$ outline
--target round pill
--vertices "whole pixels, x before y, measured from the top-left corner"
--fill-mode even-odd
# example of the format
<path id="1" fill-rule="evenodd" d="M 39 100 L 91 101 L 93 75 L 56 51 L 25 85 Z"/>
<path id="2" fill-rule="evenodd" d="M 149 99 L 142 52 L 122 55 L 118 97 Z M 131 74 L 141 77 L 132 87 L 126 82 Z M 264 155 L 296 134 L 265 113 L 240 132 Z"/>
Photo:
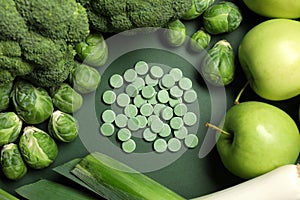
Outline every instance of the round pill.
<path id="1" fill-rule="evenodd" d="M 118 74 L 115 74 L 111 76 L 109 80 L 110 85 L 112 86 L 110 87 L 116 88 L 120 88 L 123 84 L 124 80 L 123 82 L 123 78 L 122 76 Z"/>
<path id="2" fill-rule="evenodd" d="M 161 117 L 162 119 L 167 121 L 171 119 L 173 116 L 173 109 L 171 107 L 167 106 L 161 111 Z"/>
<path id="3" fill-rule="evenodd" d="M 132 104 L 128 104 L 124 109 L 124 113 L 127 117 L 132 118 L 130 117 L 135 117 L 137 115 L 138 111 L 138 110 L 136 106 Z"/>
<path id="4" fill-rule="evenodd" d="M 180 79 L 178 84 L 181 89 L 184 90 L 190 90 L 192 87 L 192 82 L 189 78 L 185 77 L 181 78 L 183 79 Z"/>
<path id="5" fill-rule="evenodd" d="M 149 141 L 147 142 L 151 142 L 153 141 L 157 138 L 157 134 L 153 132 L 152 132 L 150 128 L 146 128 L 143 132 L 143 136 L 144 140 Z"/>
<path id="6" fill-rule="evenodd" d="M 135 65 L 135 71 L 136 71 L 138 75 L 143 75 L 147 74 L 147 73 L 149 69 L 149 68 L 148 64 L 144 61 L 138 61 Z"/>
<path id="7" fill-rule="evenodd" d="M 147 100 L 147 102 L 153 105 L 157 104 L 158 103 L 157 98 L 157 92 L 155 92 L 155 95 L 151 98 Z"/>
<path id="8" fill-rule="evenodd" d="M 183 75 L 182 71 L 178 68 L 172 68 L 169 72 L 170 76 L 171 74 L 174 79 L 176 83 L 178 81 L 183 77 Z"/>
<path id="9" fill-rule="evenodd" d="M 177 104 L 182 103 L 182 99 L 180 98 L 170 98 L 168 104 L 172 107 L 174 108 Z"/>
<path id="10" fill-rule="evenodd" d="M 135 117 L 131 117 L 133 118 L 129 118 L 127 122 L 128 129 L 132 131 L 137 131 L 139 128 L 139 120 Z"/>
<path id="11" fill-rule="evenodd" d="M 102 113 L 102 120 L 105 122 L 111 123 L 115 121 L 116 114 L 115 113 L 113 110 L 108 109 L 106 110 Z"/>
<path id="12" fill-rule="evenodd" d="M 176 85 L 170 88 L 170 95 L 174 98 L 178 98 L 182 97 L 183 93 L 183 90 L 182 90 Z"/>
<path id="13" fill-rule="evenodd" d="M 121 114 L 117 114 L 115 120 L 115 122 L 114 122 L 118 128 L 123 128 L 127 126 L 127 122 L 128 118 L 125 114 L 119 113 Z"/>
<path id="14" fill-rule="evenodd" d="M 162 77 L 161 82 L 162 86 L 165 88 L 170 88 L 174 86 L 175 85 L 175 81 L 174 77 L 170 74 L 166 74 Z"/>
<path id="15" fill-rule="evenodd" d="M 196 135 L 192 134 L 188 134 L 185 138 L 184 141 L 185 146 L 189 148 L 195 148 L 198 144 L 198 137 Z"/>
<path id="16" fill-rule="evenodd" d="M 153 147 L 156 152 L 161 153 L 165 152 L 167 149 L 167 143 L 164 139 L 160 138 L 156 140 L 155 140 L 153 144 Z"/>
<path id="17" fill-rule="evenodd" d="M 184 124 L 188 125 L 186 126 L 191 126 L 195 125 L 197 121 L 197 117 L 195 113 L 191 112 L 187 112 L 183 117 Z"/>
<path id="18" fill-rule="evenodd" d="M 134 82 L 131 83 L 136 86 L 138 90 L 140 90 L 145 86 L 145 82 L 143 78 L 139 77 L 138 76 Z"/>
<path id="19" fill-rule="evenodd" d="M 145 81 L 146 85 L 151 86 L 156 86 L 158 84 L 159 80 L 157 79 L 150 78 L 152 77 L 148 74 L 145 76 Z"/>
<path id="20" fill-rule="evenodd" d="M 177 104 L 174 108 L 174 114 L 177 116 L 181 116 L 179 117 L 184 116 L 184 114 L 186 114 L 188 109 L 186 105 L 182 103 Z"/>
<path id="21" fill-rule="evenodd" d="M 121 128 L 123 129 L 119 129 L 117 133 L 117 137 L 119 140 L 124 142 L 130 139 L 131 138 L 131 134 L 130 130 L 126 128 Z"/>
<path id="22" fill-rule="evenodd" d="M 138 115 L 139 116 L 136 116 L 137 121 L 138 119 L 138 125 L 140 129 L 142 129 L 146 127 L 148 122 L 146 117 L 142 115 Z"/>
<path id="23" fill-rule="evenodd" d="M 171 132 L 171 129 L 169 125 L 165 123 L 163 126 L 163 129 L 159 132 L 159 136 L 163 137 L 167 137 L 170 136 Z"/>
<path id="24" fill-rule="evenodd" d="M 100 133 L 101 131 L 102 135 L 107 136 L 107 137 L 113 135 L 115 129 L 113 125 L 114 124 L 109 123 L 105 122 L 107 123 L 103 123 L 100 128 Z"/>
<path id="25" fill-rule="evenodd" d="M 153 86 L 148 86 L 150 85 L 143 87 L 141 92 L 142 96 L 146 99 L 151 99 L 156 93 L 156 92 Z"/>
<path id="26" fill-rule="evenodd" d="M 145 116 L 147 117 L 151 115 L 152 115 L 153 111 L 154 110 L 152 105 L 150 103 L 147 103 L 143 104 L 140 108 L 140 113 Z"/>
<path id="27" fill-rule="evenodd" d="M 152 78 L 157 79 L 161 78 L 163 76 L 164 72 L 162 68 L 158 66 L 152 66 L 150 69 L 150 74 Z"/>
<path id="28" fill-rule="evenodd" d="M 196 94 L 195 90 L 191 89 L 186 91 L 185 91 L 183 96 L 183 100 L 187 103 L 192 103 L 196 101 L 197 99 L 197 92 Z"/>
<path id="29" fill-rule="evenodd" d="M 172 152 L 176 152 L 180 150 L 181 146 L 182 146 L 180 140 L 176 138 L 173 138 L 169 139 L 167 143 L 168 149 L 168 150 Z"/>
<path id="30" fill-rule="evenodd" d="M 138 95 L 134 97 L 133 102 L 134 105 L 138 108 L 140 108 L 143 104 L 147 103 L 147 100 L 143 98 L 139 93 Z"/>
<path id="31" fill-rule="evenodd" d="M 121 93 L 117 96 L 117 101 L 116 99 L 117 104 L 121 107 L 127 107 L 125 106 L 129 105 L 130 101 L 130 97 L 127 95 L 129 94 Z"/>
<path id="32" fill-rule="evenodd" d="M 137 76 L 137 72 L 133 69 L 127 69 L 124 73 L 124 75 L 123 76 L 125 81 L 129 83 L 134 82 L 136 80 Z"/>
<path id="33" fill-rule="evenodd" d="M 154 105 L 154 109 L 153 112 L 154 114 L 159 116 L 162 110 L 162 109 L 166 107 L 166 105 L 159 103 L 158 103 Z"/>
<path id="34" fill-rule="evenodd" d="M 136 85 L 132 84 L 130 84 L 126 86 L 125 91 L 127 95 L 128 93 L 128 96 L 133 97 L 137 96 L 139 91 L 139 90 Z"/>
<path id="35" fill-rule="evenodd" d="M 164 124 L 159 118 L 154 120 L 153 120 L 150 126 L 150 127 L 152 131 L 152 132 L 157 133 L 159 133 L 163 128 Z"/>
<path id="36" fill-rule="evenodd" d="M 179 139 L 184 139 L 188 134 L 188 129 L 184 126 L 183 125 L 180 129 L 176 130 L 174 130 L 174 136 Z"/>
<path id="37" fill-rule="evenodd" d="M 170 124 L 171 128 L 176 130 L 180 129 L 183 125 L 183 121 L 182 118 L 178 117 L 175 117 L 170 120 Z"/>
<path id="38" fill-rule="evenodd" d="M 159 116 L 155 115 L 152 115 L 147 118 L 148 122 L 148 126 L 151 126 L 152 122 L 157 119 L 159 119 Z"/>
<path id="39" fill-rule="evenodd" d="M 169 92 L 166 90 L 161 90 L 157 92 L 157 98 L 159 102 L 164 104 L 168 102 L 170 98 L 169 96 Z"/>
<path id="40" fill-rule="evenodd" d="M 110 105 L 114 103 L 116 99 L 116 95 L 114 91 L 110 90 L 106 90 L 103 94 L 102 96 L 103 102 L 109 105 Z"/>
<path id="41" fill-rule="evenodd" d="M 122 150 L 126 153 L 132 153 L 136 148 L 136 144 L 134 140 L 132 139 L 130 139 L 122 143 Z"/>

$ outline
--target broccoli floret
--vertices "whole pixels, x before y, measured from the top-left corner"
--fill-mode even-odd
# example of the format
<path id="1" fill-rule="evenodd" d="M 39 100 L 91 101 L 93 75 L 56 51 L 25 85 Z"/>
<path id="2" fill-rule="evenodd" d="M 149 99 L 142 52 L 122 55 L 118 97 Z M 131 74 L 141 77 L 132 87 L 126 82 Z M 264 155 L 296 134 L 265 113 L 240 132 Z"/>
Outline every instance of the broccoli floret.
<path id="1" fill-rule="evenodd" d="M 19 13 L 16 8 L 15 2 L 12 0 L 0 0 L 0 40 L 16 40 L 16 41 L 24 37 L 28 30 L 27 26 L 25 21 Z"/>
<path id="2" fill-rule="evenodd" d="M 88 14 L 90 26 L 94 29 L 101 32 L 119 32 L 136 28 L 147 27 L 162 27 L 169 22 L 181 18 L 188 10 L 192 4 L 192 0 L 181 0 L 177 1 L 169 0 L 76 0 L 79 2 L 86 8 Z"/>
<path id="3" fill-rule="evenodd" d="M 85 8 L 74 0 L 53 0 L 49 1 L 41 0 L 34 0 L 30 1 L 26 0 L 15 0 L 17 9 L 19 12 L 27 22 L 27 23 L 34 31 L 38 32 L 44 36 L 54 39 L 63 39 L 68 42 L 79 42 L 84 40 L 89 33 L 89 28 L 88 17 Z"/>
<path id="4" fill-rule="evenodd" d="M 0 56 L 16 57 L 20 57 L 22 55 L 21 48 L 18 42 L 16 42 L 11 40 L 9 41 L 0 41 Z"/>

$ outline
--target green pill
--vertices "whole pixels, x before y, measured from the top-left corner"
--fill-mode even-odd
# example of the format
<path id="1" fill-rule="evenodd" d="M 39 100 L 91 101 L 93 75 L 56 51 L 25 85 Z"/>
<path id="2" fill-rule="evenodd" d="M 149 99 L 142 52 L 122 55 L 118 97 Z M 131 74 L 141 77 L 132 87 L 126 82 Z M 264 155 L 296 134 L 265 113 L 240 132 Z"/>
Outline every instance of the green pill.
<path id="1" fill-rule="evenodd" d="M 174 78 L 175 82 L 178 82 L 183 76 L 183 75 L 182 71 L 178 68 L 172 68 L 169 72 L 170 75 Z"/>
<path id="2" fill-rule="evenodd" d="M 182 145 L 181 146 L 181 141 L 179 139 L 175 138 L 172 138 L 168 140 L 167 144 L 168 150 L 172 152 L 176 152 L 180 150 Z"/>
<path id="3" fill-rule="evenodd" d="M 190 90 L 192 87 L 192 82 L 189 78 L 185 77 L 181 78 L 183 79 L 180 79 L 178 84 L 181 89 L 184 90 Z"/>
<path id="4" fill-rule="evenodd" d="M 196 135 L 192 134 L 188 134 L 185 138 L 184 141 L 185 146 L 189 148 L 195 148 L 198 144 L 198 137 Z"/>
<path id="5" fill-rule="evenodd" d="M 156 152 L 161 153 L 165 152 L 166 151 L 168 146 L 167 147 L 167 143 L 164 139 L 160 138 L 156 140 L 155 140 L 153 144 L 153 147 Z"/>
<path id="6" fill-rule="evenodd" d="M 134 97 L 133 102 L 134 105 L 138 108 L 140 108 L 143 104 L 147 103 L 147 100 L 143 98 L 139 93 L 138 95 Z"/>
<path id="7" fill-rule="evenodd" d="M 145 88 L 145 82 L 143 78 L 139 77 L 138 76 L 134 82 L 131 83 L 136 86 L 138 90 L 141 90 L 144 86 Z"/>
<path id="8" fill-rule="evenodd" d="M 139 116 L 136 116 L 137 121 L 138 119 L 138 125 L 140 129 L 142 129 L 146 127 L 148 123 L 147 118 L 146 117 L 142 115 L 137 115 Z"/>
<path id="9" fill-rule="evenodd" d="M 130 130 L 126 128 L 121 128 L 123 129 L 118 130 L 117 135 L 117 137 L 119 140 L 124 142 L 130 139 L 131 138 L 131 134 Z"/>
<path id="10" fill-rule="evenodd" d="M 129 105 L 130 101 L 130 98 L 128 94 L 124 93 L 120 93 L 117 97 L 116 101 L 118 106 L 123 107 L 127 107 L 125 106 Z"/>
<path id="11" fill-rule="evenodd" d="M 161 85 L 165 88 L 169 88 L 168 89 L 174 86 L 175 84 L 175 78 L 170 74 L 166 74 L 162 77 L 161 81 Z"/>
<path id="12" fill-rule="evenodd" d="M 116 100 L 116 96 L 115 92 L 111 90 L 108 90 L 104 92 L 102 96 L 102 98 L 103 102 L 109 105 L 113 104 Z"/>
<path id="13" fill-rule="evenodd" d="M 184 124 L 182 118 L 178 117 L 175 117 L 170 120 L 170 125 L 172 129 L 176 130 L 180 129 L 183 125 Z"/>
<path id="14" fill-rule="evenodd" d="M 122 76 L 118 74 L 115 74 L 111 76 L 109 80 L 109 82 L 111 86 L 111 87 L 116 88 L 120 88 L 123 84 L 124 83 L 123 78 Z"/>
<path id="15" fill-rule="evenodd" d="M 157 92 L 155 92 L 155 95 L 151 98 L 146 101 L 152 105 L 154 105 L 158 103 L 157 98 Z"/>
<path id="16" fill-rule="evenodd" d="M 157 119 L 153 120 L 150 126 L 152 132 L 157 133 L 161 132 L 163 128 L 164 124 L 158 117 Z"/>
<path id="17" fill-rule="evenodd" d="M 191 89 L 186 91 L 185 91 L 183 96 L 183 100 L 187 103 L 192 103 L 196 101 L 197 99 L 197 92 L 196 94 L 195 90 Z"/>
<path id="18" fill-rule="evenodd" d="M 144 61 L 138 61 L 135 65 L 135 71 L 136 71 L 138 75 L 146 75 L 148 72 L 149 68 L 148 64 Z"/>
<path id="19" fill-rule="evenodd" d="M 180 117 L 184 116 L 187 112 L 188 109 L 186 105 L 182 103 L 177 104 L 174 108 L 174 113 L 175 115 Z"/>
<path id="20" fill-rule="evenodd" d="M 159 80 L 157 79 L 150 78 L 152 77 L 148 74 L 145 76 L 145 81 L 146 85 L 151 86 L 156 86 L 158 84 Z"/>
<path id="21" fill-rule="evenodd" d="M 197 121 L 197 117 L 195 113 L 191 112 L 188 112 L 183 116 L 183 120 L 184 124 L 188 125 L 186 126 L 191 126 L 195 125 Z"/>
<path id="22" fill-rule="evenodd" d="M 138 114 L 138 110 L 136 106 L 132 104 L 128 104 L 124 109 L 124 113 L 126 116 L 130 118 L 134 117 Z"/>
<path id="23" fill-rule="evenodd" d="M 157 134 L 153 132 L 152 132 L 150 128 L 146 128 L 143 132 L 143 136 L 144 140 L 150 142 L 154 141 L 157 137 Z"/>
<path id="24" fill-rule="evenodd" d="M 168 103 L 173 109 L 177 104 L 182 103 L 182 99 L 180 98 L 170 98 Z"/>
<path id="25" fill-rule="evenodd" d="M 176 85 L 170 88 L 170 94 L 173 98 L 177 98 L 177 99 L 182 97 L 183 93 L 183 90 L 181 89 Z"/>
<path id="26" fill-rule="evenodd" d="M 184 139 L 188 134 L 188 129 L 184 126 L 183 125 L 180 129 L 176 130 L 174 130 L 174 136 L 179 139 Z"/>
<path id="27" fill-rule="evenodd" d="M 117 114 L 115 120 L 115 122 L 114 122 L 118 128 L 123 128 L 127 126 L 128 117 L 124 114 L 120 113 L 121 114 Z"/>
<path id="28" fill-rule="evenodd" d="M 114 111 L 109 109 L 107 110 L 105 110 L 102 114 L 102 120 L 105 122 L 111 123 L 115 121 L 116 115 Z"/>
<path id="29" fill-rule="evenodd" d="M 159 102 L 165 104 L 169 101 L 170 97 L 169 96 L 169 92 L 166 90 L 161 90 L 157 92 L 157 98 Z"/>
<path id="30" fill-rule="evenodd" d="M 173 116 L 173 109 L 171 107 L 167 106 L 161 111 L 161 118 L 166 121 L 170 120 Z"/>
<path id="31" fill-rule="evenodd" d="M 151 126 L 152 122 L 157 119 L 159 119 L 159 116 L 155 115 L 152 115 L 147 118 L 148 122 L 148 126 Z"/>
<path id="32" fill-rule="evenodd" d="M 143 87 L 141 91 L 142 97 L 146 99 L 151 99 L 156 93 L 155 88 L 152 86 L 148 86 L 150 85 Z"/>
<path id="33" fill-rule="evenodd" d="M 158 135 L 162 137 L 166 137 L 170 136 L 172 131 L 169 125 L 165 123 L 163 126 L 162 130 L 157 134 L 160 134 Z"/>
<path id="34" fill-rule="evenodd" d="M 154 109 L 152 105 L 150 103 L 147 103 L 143 104 L 140 108 L 140 113 L 145 116 L 147 117 L 151 115 L 152 115 Z"/>
<path id="35" fill-rule="evenodd" d="M 137 72 L 133 69 L 128 69 L 124 72 L 123 76 L 125 81 L 129 83 L 131 83 L 135 81 L 137 77 Z"/>
<path id="36" fill-rule="evenodd" d="M 154 105 L 154 108 L 153 113 L 158 116 L 159 116 L 162 110 L 162 109 L 166 107 L 166 105 L 159 103 L 158 103 Z"/>
<path id="37" fill-rule="evenodd" d="M 164 72 L 162 68 L 158 66 L 152 66 L 150 69 L 150 74 L 152 78 L 156 79 L 160 79 L 164 74 Z"/>
<path id="38" fill-rule="evenodd" d="M 125 90 L 126 94 L 128 94 L 129 97 L 134 97 L 138 95 L 139 91 L 138 87 L 137 86 L 133 84 L 130 84 L 126 86 Z"/>
<path id="39" fill-rule="evenodd" d="M 130 139 L 122 143 L 122 150 L 126 153 L 132 153 L 136 148 L 136 144 L 134 140 L 132 139 Z"/>
<path id="40" fill-rule="evenodd" d="M 133 118 L 129 118 L 127 122 L 127 126 L 129 130 L 133 131 L 137 131 L 139 128 L 139 120 L 135 117 L 131 117 Z"/>
<path id="41" fill-rule="evenodd" d="M 113 135 L 115 129 L 113 124 L 109 123 L 105 122 L 107 123 L 103 123 L 100 128 L 100 133 L 101 131 L 102 135 L 107 136 L 107 137 Z"/>

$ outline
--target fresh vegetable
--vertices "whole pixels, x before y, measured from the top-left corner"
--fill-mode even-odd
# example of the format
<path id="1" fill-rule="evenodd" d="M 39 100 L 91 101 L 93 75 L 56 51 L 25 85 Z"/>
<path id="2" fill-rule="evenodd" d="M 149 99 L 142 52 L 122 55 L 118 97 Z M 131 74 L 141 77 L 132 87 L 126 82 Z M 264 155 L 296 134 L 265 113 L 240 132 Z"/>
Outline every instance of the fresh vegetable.
<path id="1" fill-rule="evenodd" d="M 92 66 L 97 67 L 101 66 L 105 64 L 108 58 L 108 47 L 105 40 L 104 39 L 103 35 L 100 33 L 94 33 L 89 35 L 88 35 L 85 41 L 79 42 L 81 43 L 76 44 L 75 49 L 80 60 L 86 64 Z"/>
<path id="2" fill-rule="evenodd" d="M 21 131 L 23 123 L 22 121 L 15 112 L 4 112 L 0 113 L 0 146 L 16 141 Z"/>
<path id="3" fill-rule="evenodd" d="M 52 101 L 55 107 L 56 107 L 60 110 L 67 113 L 73 113 L 77 111 L 81 108 L 83 102 L 83 98 L 82 95 L 75 91 L 70 85 L 66 83 L 62 83 L 62 84 L 56 87 L 54 87 L 50 88 L 50 94 L 52 98 Z"/>
<path id="4" fill-rule="evenodd" d="M 218 86 L 223 86 L 227 85 L 233 81 L 235 74 L 235 55 L 231 45 L 228 41 L 224 40 L 221 40 L 214 44 L 214 46 L 210 49 L 209 49 L 202 62 L 202 64 L 201 68 L 202 74 L 205 79 L 206 80 L 212 84 Z"/>
<path id="5" fill-rule="evenodd" d="M 222 1 L 220 2 L 215 4 L 211 6 L 207 9 L 205 11 L 203 14 L 203 25 L 206 30 L 211 34 L 219 34 L 224 33 L 231 32 L 237 29 L 242 21 L 243 18 L 240 10 L 234 3 L 226 1 Z"/>
<path id="6" fill-rule="evenodd" d="M 132 29 L 146 27 L 162 27 L 168 23 L 168 22 L 173 21 L 182 17 L 192 5 L 192 0 L 181 0 L 177 1 L 169 0 L 151 0 L 141 1 L 133 0 L 129 1 L 125 0 L 100 0 L 96 1 L 86 0 L 76 0 L 79 2 L 86 8 L 88 15 L 91 28 L 100 32 L 120 32 Z"/>
<path id="7" fill-rule="evenodd" d="M 41 169 L 46 167 L 50 165 L 55 159 L 58 153 L 58 148 L 56 143 L 55 142 L 47 133 L 40 129 L 32 126 L 28 126 L 24 128 L 23 133 L 20 138 L 19 145 L 20 151 L 26 163 L 31 167 L 35 169 Z"/>
<path id="8" fill-rule="evenodd" d="M 40 87 L 36 87 L 30 83 L 20 80 L 14 84 L 14 87 L 12 91 L 12 99 L 14 107 L 18 116 L 28 124 L 38 124 L 43 122 L 48 119 L 51 115 L 54 109 L 53 105 L 52 100 L 48 93 L 45 89 Z"/>
<path id="9" fill-rule="evenodd" d="M 13 83 L 11 82 L 6 84 L 5 84 L 0 87 L 0 111 L 4 111 L 5 110 L 9 107 L 10 103 L 10 94 L 13 87 Z"/>
<path id="10" fill-rule="evenodd" d="M 99 72 L 94 68 L 84 64 L 76 63 L 75 63 L 70 73 L 69 79 L 72 87 L 77 91 L 80 93 L 84 94 L 89 93 L 95 91 L 100 83 L 101 79 L 101 76 Z"/>
<path id="11" fill-rule="evenodd" d="M 180 20 L 176 20 L 167 24 L 165 28 L 166 28 L 164 32 L 165 36 L 166 39 L 169 45 L 177 47 L 183 45 L 183 44 L 186 40 L 187 32 L 185 25 Z"/>
<path id="12" fill-rule="evenodd" d="M 239 60 L 243 70 L 244 71 L 252 89 L 260 96 L 269 100 L 285 100 L 296 96 L 300 94 L 300 67 L 299 69 L 300 61 L 300 38 L 297 36 L 300 31 L 300 22 L 294 20 L 284 19 L 272 19 L 263 22 L 257 25 L 248 32 L 243 38 L 239 46 L 238 53 Z"/>
<path id="13" fill-rule="evenodd" d="M 79 127 L 77 120 L 71 115 L 66 113 L 61 112 L 60 110 L 56 110 L 56 111 L 52 113 L 51 117 L 48 124 L 48 131 L 51 136 L 59 141 L 64 142 L 70 142 L 75 139 L 78 135 L 78 131 Z"/>
<path id="14" fill-rule="evenodd" d="M 198 18 L 202 13 L 216 1 L 214 0 L 192 0 L 192 5 L 188 11 L 183 15 L 182 19 L 186 20 L 190 20 Z"/>
<path id="15" fill-rule="evenodd" d="M 234 186 L 208 195 L 192 199 L 193 200 L 248 200 L 281 200 L 285 199 L 292 200 L 296 200 L 300 199 L 300 187 L 299 189 L 300 179 L 299 177 L 300 169 L 299 165 L 290 164 L 292 165 L 285 165 L 277 168 L 265 174 Z"/>
<path id="16" fill-rule="evenodd" d="M 23 160 L 20 152 L 18 148 L 18 145 L 13 143 L 9 143 L 9 144 L 4 145 L 1 150 L 1 164 L 2 170 L 5 176 L 10 179 L 12 180 L 16 180 L 22 178 L 27 172 L 27 167 Z"/>
<path id="17" fill-rule="evenodd" d="M 6 191 L 0 188 L 0 199 L 3 200 L 19 200 L 19 199 Z"/>
<path id="18" fill-rule="evenodd" d="M 209 46 L 211 39 L 211 35 L 208 33 L 202 28 L 203 29 L 201 29 L 197 31 L 191 36 L 190 41 L 190 46 L 192 50 L 196 52 L 200 52 L 207 48 Z"/>
<path id="19" fill-rule="evenodd" d="M 141 199 L 149 199 L 163 200 L 167 199 L 178 200 L 183 200 L 184 198 L 173 192 L 167 188 L 158 183 L 153 180 L 129 167 L 110 157 L 100 153 L 96 152 L 97 153 L 92 153 L 84 157 L 76 166 L 72 171 L 73 174 L 79 178 L 98 193 L 101 196 L 107 199 L 123 200 L 128 199 L 134 200 Z"/>

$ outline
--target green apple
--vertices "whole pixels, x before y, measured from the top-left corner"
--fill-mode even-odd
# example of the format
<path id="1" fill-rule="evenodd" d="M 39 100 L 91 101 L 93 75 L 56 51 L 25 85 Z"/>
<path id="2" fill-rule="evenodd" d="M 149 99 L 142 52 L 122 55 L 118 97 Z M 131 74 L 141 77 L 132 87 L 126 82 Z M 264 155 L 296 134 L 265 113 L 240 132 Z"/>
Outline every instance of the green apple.
<path id="1" fill-rule="evenodd" d="M 249 179 L 263 174 L 283 165 L 295 163 L 299 155 L 300 149 L 300 137 L 298 127 L 292 118 L 285 112 L 277 107 L 266 103 L 254 101 L 250 101 L 235 105 L 228 110 L 219 127 L 223 132 L 217 131 L 217 149 L 224 166 L 232 173 L 242 178 Z"/>
<path id="2" fill-rule="evenodd" d="M 244 2 L 249 9 L 260 15 L 272 18 L 300 18 L 300 1 L 298 0 L 244 0 Z"/>
<path id="3" fill-rule="evenodd" d="M 288 19 L 271 19 L 258 24 L 245 34 L 239 46 L 238 51 L 239 62 L 247 77 L 253 90 L 262 97 L 269 100 L 285 100 L 300 94 L 300 55 L 300 22 Z"/>

